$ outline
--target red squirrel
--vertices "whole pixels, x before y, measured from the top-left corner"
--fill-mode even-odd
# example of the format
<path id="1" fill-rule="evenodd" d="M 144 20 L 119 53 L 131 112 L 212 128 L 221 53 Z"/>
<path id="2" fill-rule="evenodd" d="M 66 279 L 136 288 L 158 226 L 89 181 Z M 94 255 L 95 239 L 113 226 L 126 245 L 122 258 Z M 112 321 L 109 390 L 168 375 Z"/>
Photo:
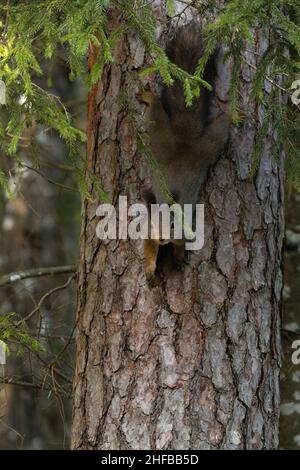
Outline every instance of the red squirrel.
<path id="1" fill-rule="evenodd" d="M 159 97 L 149 91 L 139 94 L 139 100 L 147 105 L 146 112 L 146 130 L 148 134 L 150 150 L 156 161 L 168 189 L 175 200 L 182 208 L 184 204 L 197 204 L 200 192 L 205 182 L 209 168 L 214 164 L 224 148 L 228 138 L 230 122 L 230 114 L 222 109 L 214 92 L 202 87 L 200 96 L 194 99 L 190 107 L 186 106 L 182 83 L 177 79 L 171 87 L 163 86 Z M 170 60 L 188 73 L 193 74 L 205 48 L 199 24 L 193 22 L 178 29 L 173 39 L 167 44 L 166 53 Z M 158 239 L 146 239 L 144 245 L 144 251 L 146 262 L 146 276 L 148 280 L 152 279 L 155 273 L 157 256 L 160 245 L 170 241 L 174 247 L 174 254 L 176 261 L 180 262 L 184 259 L 185 251 L 185 241 L 181 239 L 164 240 L 158 237 Z M 167 196 L 156 176 L 153 175 L 151 189 L 145 192 L 144 198 L 147 205 L 169 203 Z M 205 69 L 203 77 L 213 88 L 217 75 L 216 63 L 219 54 L 214 54 L 209 60 Z"/>

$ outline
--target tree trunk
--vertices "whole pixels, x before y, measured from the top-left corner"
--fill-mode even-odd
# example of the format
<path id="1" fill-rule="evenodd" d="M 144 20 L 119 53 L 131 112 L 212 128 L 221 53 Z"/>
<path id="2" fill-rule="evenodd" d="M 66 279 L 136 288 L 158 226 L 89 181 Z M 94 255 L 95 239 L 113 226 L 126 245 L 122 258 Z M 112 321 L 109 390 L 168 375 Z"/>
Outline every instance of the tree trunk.
<path id="1" fill-rule="evenodd" d="M 280 312 L 282 281 L 282 247 L 284 227 L 283 190 L 283 165 L 276 166 L 272 158 L 272 128 L 263 144 L 262 156 L 254 178 L 248 174 L 257 131 L 264 118 L 264 110 L 249 100 L 249 86 L 253 71 L 244 65 L 241 71 L 241 106 L 252 114 L 239 128 L 232 127 L 229 149 L 211 171 L 203 193 L 205 208 L 205 246 L 199 253 L 192 253 L 182 271 L 174 271 L 168 257 L 160 261 L 160 284 L 155 287 L 148 287 L 145 277 L 141 244 L 131 240 L 119 240 L 102 243 L 96 236 L 96 207 L 100 201 L 85 201 L 83 205 L 80 268 L 79 273 L 77 363 L 74 385 L 73 449 L 269 449 L 278 447 L 280 340 Z M 148 171 L 145 157 L 139 153 L 129 109 L 118 99 L 125 89 L 133 104 L 140 86 L 136 72 L 147 62 L 143 45 L 132 32 L 115 49 L 113 64 L 105 69 L 101 82 L 90 92 L 89 111 L 88 162 L 115 204 L 119 195 L 128 195 L 130 203 L 137 202 Z M 216 90 L 222 100 L 227 99 L 228 67 L 224 67 L 224 75 Z M 256 52 L 260 52 L 267 44 L 256 32 Z M 157 18 L 166 18 L 162 7 L 156 11 Z M 249 54 L 248 61 L 255 65 L 258 56 Z"/>

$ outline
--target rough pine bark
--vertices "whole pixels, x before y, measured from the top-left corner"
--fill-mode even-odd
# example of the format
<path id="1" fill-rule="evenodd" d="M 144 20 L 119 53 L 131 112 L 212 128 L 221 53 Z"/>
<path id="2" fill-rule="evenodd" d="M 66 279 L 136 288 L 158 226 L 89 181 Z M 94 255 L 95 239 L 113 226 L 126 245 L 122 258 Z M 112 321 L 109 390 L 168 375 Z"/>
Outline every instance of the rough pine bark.
<path id="1" fill-rule="evenodd" d="M 100 200 L 84 201 L 82 215 L 81 252 L 79 272 L 77 360 L 74 388 L 72 446 L 76 449 L 268 449 L 278 447 L 280 340 L 280 312 L 282 281 L 282 247 L 284 227 L 283 190 L 283 166 L 272 161 L 272 128 L 263 143 L 262 156 L 254 177 L 248 175 L 258 128 L 264 120 L 264 110 L 249 99 L 249 88 L 253 70 L 246 64 L 241 71 L 241 105 L 248 115 L 239 128 L 232 127 L 228 150 L 211 171 L 203 195 L 205 206 L 205 247 L 198 253 L 192 253 L 182 271 L 174 270 L 167 255 L 160 263 L 160 284 L 155 287 L 148 287 L 145 277 L 141 244 L 134 241 L 118 240 L 104 243 L 97 239 L 95 210 Z M 89 98 L 89 128 L 88 157 L 89 165 L 115 204 L 119 195 L 127 195 L 130 202 L 137 202 L 147 176 L 147 163 L 138 148 L 129 108 L 119 99 L 125 89 L 132 104 L 140 87 L 136 72 L 148 61 L 144 46 L 133 32 L 116 46 L 113 63 L 105 69 L 102 80 L 91 92 Z M 228 71 L 224 66 L 222 79 L 216 88 L 219 97 L 227 101 Z M 256 31 L 256 52 L 262 52 L 268 43 Z M 165 19 L 165 12 L 162 6 L 156 9 L 157 18 Z M 255 65 L 258 56 L 248 53 L 247 61 Z"/>

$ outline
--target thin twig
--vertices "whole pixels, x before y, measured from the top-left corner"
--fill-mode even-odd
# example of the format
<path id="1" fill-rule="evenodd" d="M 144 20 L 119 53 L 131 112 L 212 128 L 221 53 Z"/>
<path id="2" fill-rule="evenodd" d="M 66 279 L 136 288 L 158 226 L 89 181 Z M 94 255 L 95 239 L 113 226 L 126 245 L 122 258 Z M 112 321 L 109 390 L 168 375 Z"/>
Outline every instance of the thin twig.
<path id="1" fill-rule="evenodd" d="M 72 172 L 74 172 L 74 167 L 69 165 L 63 164 L 56 162 L 52 162 L 47 160 L 43 160 L 39 163 L 41 163 L 41 165 L 55 168 L 65 171 Z"/>
<path id="2" fill-rule="evenodd" d="M 265 79 L 274 86 L 280 90 L 286 93 L 289 93 L 289 90 L 283 87 L 276 82 L 268 76 L 265 76 Z M 257 66 L 254 66 L 256 65 L 250 63 L 245 57 L 243 57 L 243 61 L 251 68 L 256 71 L 257 71 Z"/>
<path id="3" fill-rule="evenodd" d="M 36 268 L 24 271 L 14 272 L 6 275 L 0 276 L 0 287 L 10 284 L 12 284 L 18 281 L 30 278 L 34 278 L 38 277 L 69 273 L 73 273 L 77 270 L 75 265 L 67 265 L 65 266 L 58 266 L 42 268 Z"/>
<path id="4" fill-rule="evenodd" d="M 53 359 L 51 362 L 51 365 L 54 365 L 58 360 L 64 353 L 69 346 L 73 338 L 74 333 L 76 329 L 77 325 L 75 324 L 72 329 L 70 336 L 68 340 L 64 346 L 59 352 Z"/>
<path id="5" fill-rule="evenodd" d="M 5 37 L 6 33 L 7 33 L 9 20 L 10 8 L 10 0 L 7 0 L 6 10 L 7 8 L 5 23 L 2 34 L 2 37 Z"/>
<path id="6" fill-rule="evenodd" d="M 48 92 L 47 92 L 42 88 L 38 85 L 36 83 L 32 82 L 32 85 L 37 89 L 43 94 L 45 94 L 51 97 L 56 101 L 58 102 L 58 103 L 62 108 L 66 116 L 68 116 L 69 113 L 68 112 L 65 105 L 64 104 L 58 96 L 52 93 Z"/>
<path id="7" fill-rule="evenodd" d="M 69 277 L 69 278 L 66 283 L 62 284 L 64 285 L 57 286 L 51 290 L 47 292 L 42 296 L 37 305 L 31 312 L 16 324 L 17 327 L 21 325 L 22 323 L 27 321 L 33 317 L 40 309 L 45 300 L 53 294 L 68 287 L 73 279 L 74 279 L 74 274 Z"/>
<path id="8" fill-rule="evenodd" d="M 48 376 L 49 374 L 49 368 L 53 372 L 65 382 L 65 386 L 71 385 L 72 387 L 72 379 L 64 374 L 64 373 L 50 364 L 45 360 L 35 351 L 32 348 L 29 344 L 24 344 L 23 347 L 29 352 L 34 355 L 35 358 L 43 365 L 45 370 L 44 371 L 45 374 L 43 380 L 43 384 L 45 384 Z M 9 342 L 13 344 L 19 344 L 19 342 L 15 340 L 9 338 Z M 63 387 L 61 384 L 61 388 Z"/>
<path id="9" fill-rule="evenodd" d="M 47 391 L 51 390 L 51 388 L 49 385 L 45 387 L 44 385 L 40 384 L 40 385 L 29 382 L 15 380 L 10 378 L 5 378 L 5 377 L 1 379 L 0 383 L 7 385 L 13 385 L 22 387 L 27 388 L 39 389 Z"/>
<path id="10" fill-rule="evenodd" d="M 46 176 L 45 174 L 35 168 L 29 166 L 25 164 L 22 164 L 22 166 L 28 170 L 32 171 L 36 173 L 43 178 L 49 183 L 61 188 L 69 191 L 78 192 L 78 190 L 69 186 L 63 184 L 55 181 Z"/>
<path id="11" fill-rule="evenodd" d="M 294 336 L 300 337 L 300 331 L 293 331 L 285 328 L 281 328 L 283 329 L 281 330 L 283 334 Z"/>

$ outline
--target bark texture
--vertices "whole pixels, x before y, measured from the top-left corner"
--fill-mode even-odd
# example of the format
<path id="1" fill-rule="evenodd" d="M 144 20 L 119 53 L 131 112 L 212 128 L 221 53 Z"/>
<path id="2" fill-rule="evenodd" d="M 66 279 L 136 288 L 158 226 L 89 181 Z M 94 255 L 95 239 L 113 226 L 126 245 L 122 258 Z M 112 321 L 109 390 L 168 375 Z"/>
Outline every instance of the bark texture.
<path id="1" fill-rule="evenodd" d="M 249 100 L 249 86 L 253 71 L 246 65 L 241 71 L 242 77 L 241 93 L 242 105 L 252 116 L 238 128 L 232 128 L 229 149 L 211 171 L 203 195 L 205 206 L 205 246 L 200 252 L 191 254 L 182 271 L 175 271 L 167 255 L 160 263 L 160 284 L 150 289 L 145 280 L 141 244 L 133 241 L 120 240 L 101 243 L 96 236 L 97 219 L 95 215 L 98 200 L 85 202 L 83 206 L 79 284 L 77 363 L 74 386 L 73 449 L 249 449 L 276 448 L 278 444 L 280 339 L 280 311 L 282 280 L 281 264 L 284 223 L 283 200 L 283 169 L 274 164 L 271 153 L 272 129 L 264 143 L 261 160 L 254 178 L 248 176 L 257 130 L 264 118 L 264 111 Z M 130 202 L 136 202 L 147 177 L 147 163 L 138 150 L 129 109 L 122 105 L 119 97 L 125 89 L 133 103 L 139 87 L 136 71 L 146 62 L 145 48 L 133 33 L 116 46 L 114 63 L 106 69 L 102 80 L 90 97 L 90 112 L 93 116 L 93 129 L 89 136 L 89 164 L 114 202 L 119 195 L 127 195 Z M 223 79 L 218 85 L 218 94 L 223 100 L 227 100 L 228 71 L 225 66 Z M 260 52 L 267 44 L 257 36 L 256 52 Z M 249 54 L 248 61 L 255 65 L 256 57 Z M 164 10 L 157 8 L 157 15 L 164 18 Z"/>

